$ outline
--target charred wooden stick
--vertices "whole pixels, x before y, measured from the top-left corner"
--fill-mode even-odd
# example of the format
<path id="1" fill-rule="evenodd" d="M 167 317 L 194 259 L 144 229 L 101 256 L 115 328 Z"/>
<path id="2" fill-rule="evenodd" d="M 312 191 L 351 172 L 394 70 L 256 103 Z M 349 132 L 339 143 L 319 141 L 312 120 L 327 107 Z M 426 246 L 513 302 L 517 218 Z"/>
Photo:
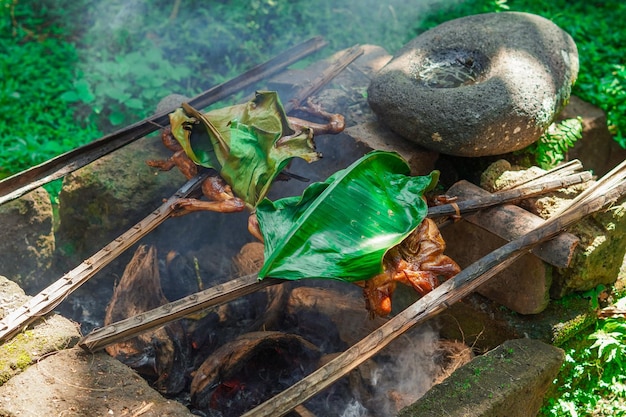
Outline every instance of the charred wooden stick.
<path id="1" fill-rule="evenodd" d="M 283 280 L 273 279 L 266 279 L 259 282 L 257 274 L 252 274 L 226 282 L 159 307 L 95 330 L 80 340 L 78 344 L 84 349 L 93 352 L 114 343 L 120 342 L 136 336 L 139 333 L 157 327 L 207 308 L 222 304 L 272 285 L 284 282 Z"/>
<path id="2" fill-rule="evenodd" d="M 0 205 L 17 198 L 36 188 L 56 179 L 60 178 L 98 159 L 103 156 L 169 124 L 168 114 L 174 109 L 169 109 L 73 150 L 65 153 L 29 169 L 0 181 Z M 209 89 L 190 100 L 188 104 L 196 108 L 204 108 L 272 75 L 327 45 L 322 37 L 315 37 L 292 48 L 232 79 Z"/>
<path id="3" fill-rule="evenodd" d="M 210 171 L 205 172 L 191 179 L 171 197 L 148 216 L 73 269 L 18 308 L 11 312 L 0 321 L 0 342 L 4 342 L 12 337 L 33 321 L 49 312 L 59 304 L 70 294 L 136 242 L 155 228 L 173 214 L 176 202 L 194 192 L 208 176 Z"/>
<path id="4" fill-rule="evenodd" d="M 415 325 L 425 322 L 469 294 L 492 277 L 503 270 L 538 243 L 545 241 L 559 234 L 562 230 L 590 214 L 622 198 L 626 192 L 626 161 L 606 176 L 611 176 L 591 187 L 583 198 L 576 199 L 558 216 L 552 217 L 537 228 L 523 236 L 508 243 L 467 267 L 454 277 L 423 297 L 356 344 L 334 359 L 291 387 L 245 414 L 241 417 L 282 416 L 323 390 L 384 348 L 392 341 Z"/>

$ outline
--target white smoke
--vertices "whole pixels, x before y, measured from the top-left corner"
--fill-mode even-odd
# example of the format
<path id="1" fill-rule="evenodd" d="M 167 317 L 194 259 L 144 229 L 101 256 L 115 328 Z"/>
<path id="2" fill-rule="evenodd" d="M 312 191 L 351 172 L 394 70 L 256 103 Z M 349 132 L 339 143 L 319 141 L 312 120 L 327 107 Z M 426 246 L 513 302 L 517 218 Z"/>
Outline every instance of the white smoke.
<path id="1" fill-rule="evenodd" d="M 432 386 L 437 374 L 438 368 L 435 362 L 439 338 L 438 332 L 430 326 L 426 325 L 412 330 L 395 341 L 379 354 L 382 358 L 376 358 L 377 363 L 369 372 L 369 384 L 373 389 L 372 398 L 353 399 L 346 407 L 340 417 L 394 416 L 402 408 L 418 400 Z"/>
<path id="2" fill-rule="evenodd" d="M 358 400 L 354 399 L 346 406 L 346 408 L 341 415 L 341 417 L 369 417 L 368 411 Z"/>

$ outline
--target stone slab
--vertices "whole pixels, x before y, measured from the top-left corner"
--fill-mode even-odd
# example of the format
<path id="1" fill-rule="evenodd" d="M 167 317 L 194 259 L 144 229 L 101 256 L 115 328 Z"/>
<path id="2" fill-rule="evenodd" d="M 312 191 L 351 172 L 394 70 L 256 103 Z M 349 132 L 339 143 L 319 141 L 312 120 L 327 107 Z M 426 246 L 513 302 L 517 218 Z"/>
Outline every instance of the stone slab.
<path id="1" fill-rule="evenodd" d="M 484 355 L 475 357 L 472 361 L 458 369 L 446 380 L 430 389 L 420 400 L 400 411 L 397 417 L 438 417 L 442 416 L 453 417 L 527 417 L 537 415 L 542 403 L 543 398 L 564 361 L 564 352 L 560 349 L 532 339 L 515 339 L 506 342 Z"/>
<path id="2" fill-rule="evenodd" d="M 431 171 L 435 169 L 435 163 L 439 154 L 415 144 L 410 143 L 383 125 L 377 122 L 368 122 L 349 127 L 343 133 L 353 138 L 356 142 L 364 145 L 368 148 L 374 150 L 394 151 L 398 153 L 408 162 L 411 169 L 411 175 L 428 175 Z"/>
<path id="3" fill-rule="evenodd" d="M 87 353 L 78 348 L 72 348 L 47 357 L 0 387 L 0 416 L 116 416 L 169 417 L 188 417 L 193 415 L 186 407 L 174 400 L 167 400 L 150 387 L 146 381 L 128 367 L 104 353 Z"/>
<path id="4" fill-rule="evenodd" d="M 549 302 L 549 292 L 552 281 L 552 267 L 531 254 L 525 254 L 503 271 L 497 274 L 479 288 L 478 292 L 521 314 L 536 314 L 544 310 Z M 462 268 L 466 267 L 496 249 L 504 245 L 508 241 L 464 220 L 462 220 L 441 230 L 443 237 L 447 244 L 446 254 L 456 261 Z"/>

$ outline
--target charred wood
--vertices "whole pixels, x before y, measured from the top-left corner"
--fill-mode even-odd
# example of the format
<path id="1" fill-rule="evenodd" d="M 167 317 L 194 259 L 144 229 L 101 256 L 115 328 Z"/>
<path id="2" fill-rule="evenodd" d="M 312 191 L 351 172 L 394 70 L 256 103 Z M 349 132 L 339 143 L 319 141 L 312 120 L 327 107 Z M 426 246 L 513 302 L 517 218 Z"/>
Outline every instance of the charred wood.
<path id="1" fill-rule="evenodd" d="M 186 341 L 184 328 L 180 322 L 172 322 L 162 327 L 146 332 L 126 341 L 108 346 L 106 350 L 109 354 L 132 368 L 152 382 L 161 393 L 175 394 L 183 390 L 186 384 L 186 368 L 190 353 L 190 348 Z M 168 302 L 164 295 L 160 285 L 160 276 L 155 248 L 141 245 L 136 251 L 114 291 L 113 297 L 106 310 L 105 325 L 129 316 L 133 316 L 158 307 Z"/>
<path id="2" fill-rule="evenodd" d="M 192 406 L 201 410 L 219 410 L 224 417 L 236 416 L 287 387 L 316 368 L 320 356 L 319 349 L 299 336 L 279 332 L 252 332 L 244 335 L 218 349 L 206 359 L 200 368 L 196 370 L 191 385 Z"/>

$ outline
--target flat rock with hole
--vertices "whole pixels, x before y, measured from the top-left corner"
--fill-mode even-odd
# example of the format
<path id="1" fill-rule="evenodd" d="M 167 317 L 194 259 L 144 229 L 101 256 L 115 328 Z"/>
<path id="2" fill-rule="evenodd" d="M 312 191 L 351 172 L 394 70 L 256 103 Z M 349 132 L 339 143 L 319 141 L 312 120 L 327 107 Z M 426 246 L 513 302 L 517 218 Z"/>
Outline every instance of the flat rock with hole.
<path id="1" fill-rule="evenodd" d="M 397 52 L 392 60 L 373 78 L 368 90 L 368 101 L 380 121 L 404 138 L 444 154 L 471 157 L 503 154 L 524 148 L 536 141 L 564 106 L 570 96 L 571 86 L 578 74 L 578 52 L 572 37 L 549 20 L 533 14 L 513 12 L 474 15 L 446 22 L 416 37 Z"/>

